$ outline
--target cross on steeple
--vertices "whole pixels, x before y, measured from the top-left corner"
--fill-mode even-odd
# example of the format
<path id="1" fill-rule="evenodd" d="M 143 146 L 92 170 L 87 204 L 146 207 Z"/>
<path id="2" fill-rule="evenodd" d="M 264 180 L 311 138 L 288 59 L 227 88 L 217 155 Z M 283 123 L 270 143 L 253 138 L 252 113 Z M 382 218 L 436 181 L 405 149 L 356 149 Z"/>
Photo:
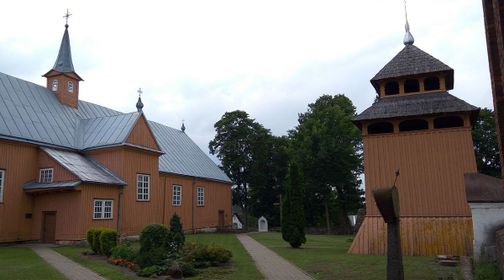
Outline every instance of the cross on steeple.
<path id="1" fill-rule="evenodd" d="M 68 18 L 73 14 L 70 14 L 68 9 L 67 9 L 66 14 L 63 16 L 66 20 L 65 28 L 66 27 L 67 29 L 68 25 Z"/>
<path id="2" fill-rule="evenodd" d="M 143 92 L 141 88 L 140 87 L 137 91 L 139 95 L 140 98 Z"/>

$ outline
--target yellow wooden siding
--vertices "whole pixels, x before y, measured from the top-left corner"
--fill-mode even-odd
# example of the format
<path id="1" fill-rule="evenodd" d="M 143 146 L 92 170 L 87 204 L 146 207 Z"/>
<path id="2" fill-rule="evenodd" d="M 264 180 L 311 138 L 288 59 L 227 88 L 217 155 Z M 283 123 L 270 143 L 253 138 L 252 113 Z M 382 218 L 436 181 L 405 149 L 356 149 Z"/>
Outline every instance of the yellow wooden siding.
<path id="1" fill-rule="evenodd" d="M 142 115 L 138 120 L 136 124 L 128 137 L 127 142 L 133 144 L 150 148 L 156 150 L 161 150 L 157 144 L 155 138 L 150 129 L 144 116 Z"/>
<path id="2" fill-rule="evenodd" d="M 472 222 L 470 217 L 403 217 L 401 220 L 400 232 L 401 230 L 401 244 L 403 255 L 408 256 L 461 255 L 472 255 Z M 386 225 L 383 221 L 382 217 L 371 216 L 367 216 L 364 221 L 349 250 L 349 253 L 359 254 L 382 255 L 386 254 L 387 232 Z"/>

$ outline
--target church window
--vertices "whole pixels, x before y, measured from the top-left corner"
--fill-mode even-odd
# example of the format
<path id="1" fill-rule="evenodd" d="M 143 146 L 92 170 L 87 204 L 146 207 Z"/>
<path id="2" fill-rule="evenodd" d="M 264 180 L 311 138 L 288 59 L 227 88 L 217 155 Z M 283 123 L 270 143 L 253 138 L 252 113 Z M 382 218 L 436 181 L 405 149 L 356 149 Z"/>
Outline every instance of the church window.
<path id="1" fill-rule="evenodd" d="M 204 191 L 205 191 L 204 187 L 197 187 L 197 206 L 204 206 Z"/>
<path id="2" fill-rule="evenodd" d="M 172 200 L 172 205 L 175 206 L 180 206 L 182 201 L 182 186 L 178 185 L 173 185 Z"/>
<path id="3" fill-rule="evenodd" d="M 410 119 L 412 120 L 408 120 L 402 121 L 399 125 L 399 131 L 410 131 L 423 130 L 428 129 L 428 123 L 426 120 L 420 119 Z"/>
<path id="4" fill-rule="evenodd" d="M 419 83 L 417 79 L 407 79 L 409 80 L 405 80 L 404 85 L 404 92 L 406 93 L 410 93 L 419 92 L 420 90 L 420 88 Z"/>
<path id="5" fill-rule="evenodd" d="M 137 201 L 149 201 L 150 199 L 150 175 L 142 174 L 137 174 Z"/>
<path id="6" fill-rule="evenodd" d="M 57 91 L 58 89 L 58 85 L 59 81 L 56 79 L 55 78 L 52 82 L 52 85 L 51 90 L 53 91 Z"/>
<path id="7" fill-rule="evenodd" d="M 39 182 L 42 183 L 52 183 L 53 181 L 53 168 L 42 168 L 44 169 L 40 169 L 39 178 Z"/>
<path id="8" fill-rule="evenodd" d="M 424 80 L 424 87 L 425 91 L 435 90 L 439 90 L 440 88 L 440 82 L 438 77 L 429 77 Z"/>
<path id="9" fill-rule="evenodd" d="M 385 84 L 385 95 L 395 95 L 399 94 L 399 86 L 398 82 L 394 81 L 390 81 Z"/>
<path id="10" fill-rule="evenodd" d="M 434 119 L 434 128 L 446 128 L 459 127 L 463 127 L 464 123 L 463 119 L 461 117 L 457 116 L 448 116 L 446 117 L 441 117 Z"/>
<path id="11" fill-rule="evenodd" d="M 113 217 L 113 200 L 101 199 L 95 199 L 94 201 L 94 205 L 93 210 L 94 208 L 93 215 L 93 219 L 112 219 Z"/>
<path id="12" fill-rule="evenodd" d="M 388 133 L 392 133 L 394 129 L 393 128 L 393 124 L 389 122 L 376 122 L 378 123 L 374 123 L 368 126 L 368 134 L 377 134 Z"/>
<path id="13" fill-rule="evenodd" d="M 67 88 L 69 93 L 72 93 L 73 91 L 73 87 L 74 89 L 73 84 L 73 83 L 72 81 L 68 81 Z"/>

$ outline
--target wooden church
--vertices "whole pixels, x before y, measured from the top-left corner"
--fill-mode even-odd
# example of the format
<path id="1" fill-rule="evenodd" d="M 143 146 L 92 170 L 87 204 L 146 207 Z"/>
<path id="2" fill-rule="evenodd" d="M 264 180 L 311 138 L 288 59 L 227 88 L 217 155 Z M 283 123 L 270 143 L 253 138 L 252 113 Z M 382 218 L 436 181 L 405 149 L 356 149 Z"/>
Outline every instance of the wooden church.
<path id="1" fill-rule="evenodd" d="M 72 61 L 68 25 L 66 25 L 56 62 L 51 70 L 46 73 L 47 85 L 41 86 L 0 72 L 0 242 L 39 240 L 46 242 L 62 242 L 83 240 L 89 227 L 105 227 L 117 229 L 122 236 L 138 235 L 146 225 L 154 223 L 167 224 L 174 213 L 180 215 L 185 230 L 212 229 L 231 226 L 231 181 L 224 173 L 187 135 L 184 128 L 179 130 L 148 120 L 142 110 L 143 105 L 139 97 L 136 112 L 124 113 L 79 99 L 79 83 L 83 80 L 75 71 Z"/>
<path id="2" fill-rule="evenodd" d="M 454 87 L 454 70 L 442 62 L 415 46 L 413 37 L 406 22 L 406 34 L 404 40 L 404 48 L 370 80 L 378 96 L 373 105 L 354 118 L 354 123 L 361 129 L 364 147 L 364 161 L 366 196 L 366 216 L 349 250 L 350 254 L 386 254 L 386 226 L 376 206 L 372 193 L 375 189 L 389 187 L 394 183 L 396 170 L 401 170 L 396 185 L 399 191 L 400 204 L 401 244 L 404 255 L 414 256 L 425 255 L 469 255 L 472 251 L 472 231 L 471 212 L 466 201 L 464 179 L 464 173 L 477 171 L 471 132 L 472 126 L 476 120 L 480 108 L 471 105 L 449 93 Z"/>

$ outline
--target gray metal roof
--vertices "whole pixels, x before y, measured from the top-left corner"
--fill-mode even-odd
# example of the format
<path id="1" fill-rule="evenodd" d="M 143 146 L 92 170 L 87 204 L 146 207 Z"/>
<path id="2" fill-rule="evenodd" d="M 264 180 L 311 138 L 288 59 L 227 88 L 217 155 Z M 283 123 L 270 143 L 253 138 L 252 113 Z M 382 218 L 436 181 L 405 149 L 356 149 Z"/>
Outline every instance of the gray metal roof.
<path id="1" fill-rule="evenodd" d="M 165 154 L 160 157 L 160 171 L 164 172 L 203 178 L 208 178 L 226 182 L 232 182 L 227 176 L 185 133 L 180 130 L 174 129 L 155 122 L 149 121 L 149 124 L 162 150 Z"/>
<path id="2" fill-rule="evenodd" d="M 466 198 L 468 202 L 485 203 L 500 202 L 504 202 L 504 190 L 501 179 L 489 176 L 484 174 L 478 173 L 465 173 L 464 176 L 465 186 Z"/>
<path id="3" fill-rule="evenodd" d="M 68 31 L 68 26 L 69 25 L 65 26 L 65 30 L 61 43 L 58 55 L 55 63 L 53 67 L 53 70 L 63 73 L 67 73 L 74 72 L 74 67 L 72 61 L 70 42 Z"/>
<path id="4" fill-rule="evenodd" d="M 24 183 L 23 189 L 26 190 L 30 190 L 45 189 L 43 190 L 52 189 L 57 189 L 73 187 L 79 186 L 81 183 L 81 181 L 65 181 L 63 182 L 42 183 L 34 182 L 29 182 L 25 184 Z"/>
<path id="5" fill-rule="evenodd" d="M 43 147 L 42 150 L 44 151 L 66 169 L 78 177 L 81 181 L 94 183 L 118 185 L 126 185 L 125 181 L 118 177 L 109 170 L 94 160 L 78 153 L 74 152 Z"/>
<path id="6" fill-rule="evenodd" d="M 465 112 L 472 112 L 472 116 L 474 121 L 478 113 L 479 108 L 469 104 L 466 102 L 446 92 L 440 93 L 423 93 L 419 94 L 398 96 L 382 98 L 353 119 L 354 123 L 365 120 L 382 119 L 413 116 L 444 113 Z"/>
<path id="7" fill-rule="evenodd" d="M 407 45 L 371 79 L 371 82 L 377 91 L 379 90 L 379 86 L 377 82 L 381 80 L 430 73 L 441 72 L 448 71 L 447 79 L 447 89 L 453 89 L 453 69 L 434 57 L 415 46 L 411 44 L 412 45 Z"/>
<path id="8" fill-rule="evenodd" d="M 140 116 L 139 112 L 125 114 L 99 105 L 83 101 L 78 101 L 78 108 L 74 108 L 61 104 L 53 93 L 44 87 L 5 74 L 0 72 L 0 138 L 29 142 L 44 146 L 58 147 L 77 151 L 94 147 L 107 146 L 120 144 L 125 141 L 133 126 Z M 178 130 L 153 122 L 149 122 L 154 135 L 164 153 L 160 158 L 160 171 L 165 172 L 229 182 L 231 181 L 202 150 L 185 134 Z"/>

